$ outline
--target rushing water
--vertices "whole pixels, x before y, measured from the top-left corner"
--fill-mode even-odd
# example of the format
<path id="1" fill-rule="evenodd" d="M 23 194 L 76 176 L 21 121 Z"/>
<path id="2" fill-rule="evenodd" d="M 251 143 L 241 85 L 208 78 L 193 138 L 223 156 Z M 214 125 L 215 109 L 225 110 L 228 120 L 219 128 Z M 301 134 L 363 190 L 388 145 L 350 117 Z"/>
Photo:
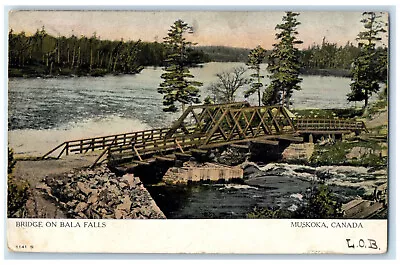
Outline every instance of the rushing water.
<path id="1" fill-rule="evenodd" d="M 298 172 L 293 172 L 293 169 L 282 164 L 273 164 L 272 168 L 267 170 L 258 170 L 251 166 L 250 173 L 247 166 L 245 170 L 245 179 L 242 183 L 214 184 L 195 184 L 175 186 L 149 186 L 148 189 L 160 208 L 169 219 L 190 218 L 246 218 L 248 213 L 252 212 L 255 207 L 278 208 L 294 211 L 303 206 L 306 200 L 307 193 L 313 185 L 317 185 L 315 175 L 308 173 L 302 173 L 301 166 L 298 167 Z M 364 193 L 364 189 L 339 186 L 331 186 L 331 190 L 338 200 L 345 203 Z"/>
<path id="2" fill-rule="evenodd" d="M 168 126 L 177 118 L 179 114 L 163 113 L 162 108 L 162 95 L 156 92 L 161 80 L 162 68 L 146 68 L 140 74 L 98 77 L 38 78 L 25 79 L 21 78 L 9 78 L 8 99 L 9 144 L 17 154 L 41 155 L 63 141 L 85 137 L 89 137 Z M 250 180 L 240 185 L 221 184 L 217 185 L 197 185 L 180 188 L 151 188 L 151 192 L 168 216 L 174 218 L 198 218 L 221 217 L 232 218 L 243 217 L 253 206 L 280 205 L 291 206 L 297 199 L 290 195 L 301 192 L 310 184 L 306 181 L 293 179 L 290 175 L 277 178 L 259 179 L 257 185 Z M 303 76 L 302 90 L 293 92 L 293 108 L 343 108 L 351 106 L 346 102 L 346 95 L 349 91 L 350 78 L 311 76 Z M 197 81 L 203 82 L 202 99 L 208 94 L 206 87 L 217 80 L 216 74 L 240 66 L 246 66 L 242 63 L 209 63 L 191 70 Z M 244 87 L 237 92 L 236 100 L 243 100 Z M 256 95 L 248 100 L 253 104 L 257 103 Z"/>
<path id="3" fill-rule="evenodd" d="M 161 81 L 162 68 L 146 68 L 140 74 L 98 77 L 39 78 L 33 79 L 13 78 L 9 79 L 9 130 L 24 129 L 53 129 L 93 119 L 99 120 L 111 117 L 116 117 L 139 120 L 151 127 L 167 126 L 177 115 L 167 114 L 162 111 L 162 95 L 157 92 L 157 88 Z M 350 107 L 345 98 L 349 88 L 350 78 L 312 76 L 303 76 L 302 90 L 293 92 L 293 107 L 298 108 L 333 108 Z M 192 69 L 193 76 L 204 84 L 201 93 L 203 99 L 208 93 L 206 87 L 217 80 L 216 74 L 224 71 L 228 71 L 234 67 L 245 65 L 240 63 L 209 63 L 201 67 Z M 237 92 L 236 100 L 244 100 L 243 94 L 244 88 Z M 254 104 L 257 100 L 255 95 L 248 100 Z"/>
<path id="4" fill-rule="evenodd" d="M 293 178 L 286 176 L 269 176 L 260 178 L 256 180 L 249 180 L 242 184 L 199 184 L 184 186 L 157 186 L 148 188 L 161 210 L 166 214 L 167 218 L 245 218 L 248 213 L 252 211 L 254 207 L 281 207 L 287 209 L 297 209 L 303 202 L 301 193 L 311 186 L 308 181 Z"/>

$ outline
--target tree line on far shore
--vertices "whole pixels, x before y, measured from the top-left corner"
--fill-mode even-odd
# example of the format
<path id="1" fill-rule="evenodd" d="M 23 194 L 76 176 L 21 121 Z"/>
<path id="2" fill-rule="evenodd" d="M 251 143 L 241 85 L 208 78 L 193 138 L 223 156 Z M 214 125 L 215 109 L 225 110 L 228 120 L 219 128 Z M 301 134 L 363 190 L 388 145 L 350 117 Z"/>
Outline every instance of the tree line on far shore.
<path id="1" fill-rule="evenodd" d="M 47 33 L 44 27 L 40 31 L 39 28 L 33 36 L 27 36 L 24 31 L 17 34 L 10 30 L 8 37 L 9 76 L 35 76 L 80 75 L 85 75 L 100 76 L 108 73 L 119 74 L 134 74 L 138 73 L 146 66 L 163 66 L 166 58 L 166 49 L 164 43 L 154 42 L 144 42 L 140 40 L 134 41 L 130 40 L 126 41 L 122 39 L 118 41 L 103 40 L 95 33 L 90 37 L 81 35 L 80 37 L 73 35 L 69 37 L 61 36 L 56 37 Z M 194 65 L 199 63 L 205 61 L 205 55 L 200 51 L 192 49 L 187 51 L 189 55 L 187 63 Z"/>
<path id="2" fill-rule="evenodd" d="M 10 30 L 8 38 L 9 44 L 9 76 L 15 76 L 72 75 L 90 75 L 97 76 L 109 73 L 118 74 L 134 74 L 139 72 L 146 66 L 165 66 L 165 61 L 167 57 L 167 47 L 163 42 L 126 41 L 122 39 L 118 41 L 103 40 L 95 33 L 89 37 L 81 35 L 80 37 L 73 35 L 69 37 L 61 36 L 53 36 L 47 33 L 44 27 L 31 36 L 27 36 L 24 32 L 16 33 Z M 301 66 L 301 73 L 306 74 L 349 76 L 352 63 L 362 49 L 349 42 L 342 46 L 323 38 L 321 44 L 314 44 L 304 49 L 299 51 Z M 206 62 L 247 62 L 251 49 L 220 46 L 193 46 L 188 49 L 187 63 L 192 66 Z M 262 62 L 267 63 L 272 50 L 267 50 Z M 387 52 L 383 47 L 376 48 L 382 53 Z"/>
<path id="3" fill-rule="evenodd" d="M 361 48 L 349 41 L 343 46 L 333 42 L 330 42 L 324 37 L 319 44 L 314 43 L 306 48 L 299 50 L 299 57 L 302 67 L 301 71 L 305 74 L 317 74 L 322 75 L 326 74 L 344 76 L 349 76 L 349 71 L 354 60 L 360 52 Z M 193 49 L 201 51 L 205 54 L 205 59 L 216 62 L 247 62 L 251 49 L 217 46 L 200 46 Z M 272 50 L 266 50 L 266 55 L 261 62 L 268 63 L 268 57 L 272 52 Z M 378 49 L 384 52 L 383 48 L 379 47 Z"/>

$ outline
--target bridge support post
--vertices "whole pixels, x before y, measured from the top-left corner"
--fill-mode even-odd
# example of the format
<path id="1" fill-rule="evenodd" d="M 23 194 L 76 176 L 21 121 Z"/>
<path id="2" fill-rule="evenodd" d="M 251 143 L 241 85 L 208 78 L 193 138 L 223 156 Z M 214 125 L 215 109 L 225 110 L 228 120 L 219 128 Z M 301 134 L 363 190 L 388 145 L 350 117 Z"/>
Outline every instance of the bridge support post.
<path id="1" fill-rule="evenodd" d="M 309 134 L 309 138 L 308 141 L 309 143 L 313 143 L 314 142 L 313 135 L 314 134 Z"/>

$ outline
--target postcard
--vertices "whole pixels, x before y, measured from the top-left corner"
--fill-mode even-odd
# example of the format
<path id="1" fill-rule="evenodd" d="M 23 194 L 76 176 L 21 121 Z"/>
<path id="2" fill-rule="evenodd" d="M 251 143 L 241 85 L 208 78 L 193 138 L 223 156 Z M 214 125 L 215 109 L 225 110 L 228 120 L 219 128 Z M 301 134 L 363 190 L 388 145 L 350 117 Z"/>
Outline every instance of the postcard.
<path id="1" fill-rule="evenodd" d="M 8 118 L 7 241 L 9 251 L 20 252 L 158 253 L 305 254 L 380 254 L 388 252 L 388 168 L 389 12 L 364 10 L 356 11 L 258 11 L 68 10 L 11 10 L 8 15 Z"/>

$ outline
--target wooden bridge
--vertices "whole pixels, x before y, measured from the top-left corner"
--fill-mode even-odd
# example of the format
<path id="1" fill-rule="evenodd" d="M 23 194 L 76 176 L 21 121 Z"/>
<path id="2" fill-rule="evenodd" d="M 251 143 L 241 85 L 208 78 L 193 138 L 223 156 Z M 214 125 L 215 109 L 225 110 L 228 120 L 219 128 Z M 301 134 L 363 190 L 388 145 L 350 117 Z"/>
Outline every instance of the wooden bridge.
<path id="1" fill-rule="evenodd" d="M 153 129 L 128 133 L 68 141 L 61 144 L 44 155 L 43 159 L 55 154 L 56 158 L 73 153 L 85 153 L 91 151 L 102 150 L 94 165 L 106 161 L 112 165 L 126 165 L 126 167 L 135 167 L 141 165 L 149 165 L 157 160 L 173 162 L 177 159 L 194 156 L 207 153 L 209 149 L 229 145 L 239 147 L 246 147 L 246 144 L 253 142 L 268 145 L 278 145 L 280 141 L 303 142 L 306 137 L 322 135 L 340 135 L 353 132 L 360 133 L 367 130 L 364 122 L 351 119 L 329 119 L 296 117 L 283 106 L 251 106 L 245 102 L 236 103 L 190 106 L 170 128 Z"/>

